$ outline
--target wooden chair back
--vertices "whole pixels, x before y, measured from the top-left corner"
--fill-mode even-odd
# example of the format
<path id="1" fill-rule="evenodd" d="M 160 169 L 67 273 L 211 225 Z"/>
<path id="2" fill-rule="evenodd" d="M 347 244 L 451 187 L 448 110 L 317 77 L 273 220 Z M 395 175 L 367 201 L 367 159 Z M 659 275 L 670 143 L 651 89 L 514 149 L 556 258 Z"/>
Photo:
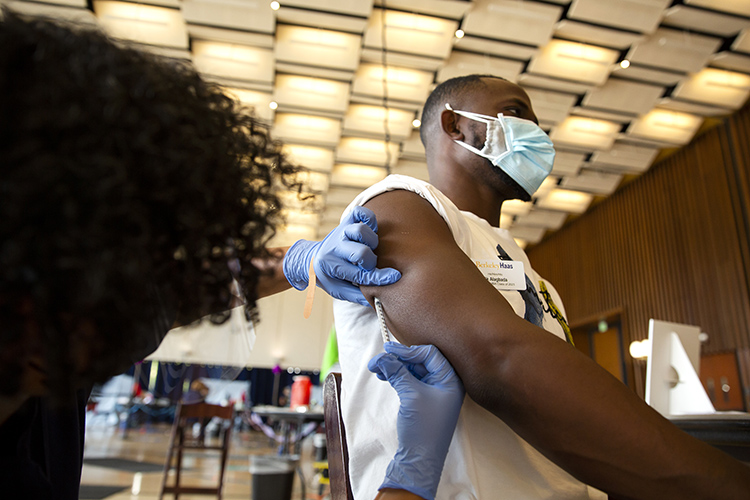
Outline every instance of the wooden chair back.
<path id="1" fill-rule="evenodd" d="M 346 435 L 340 402 L 341 384 L 341 373 L 332 372 L 325 378 L 324 391 L 324 414 L 327 442 L 327 449 L 330 487 L 332 500 L 353 500 L 353 495 L 351 487 L 349 472 L 349 459 L 346 441 Z"/>

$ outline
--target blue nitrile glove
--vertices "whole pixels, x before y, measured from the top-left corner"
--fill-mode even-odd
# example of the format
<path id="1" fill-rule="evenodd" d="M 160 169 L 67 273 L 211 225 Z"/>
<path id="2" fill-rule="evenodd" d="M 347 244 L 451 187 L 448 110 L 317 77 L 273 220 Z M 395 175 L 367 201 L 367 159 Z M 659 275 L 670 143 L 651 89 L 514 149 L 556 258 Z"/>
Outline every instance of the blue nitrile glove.
<path id="1" fill-rule="evenodd" d="M 399 280 L 402 274 L 393 268 L 376 269 L 377 258 L 373 251 L 378 244 L 376 216 L 370 209 L 357 206 L 340 225 L 329 233 L 322 242 L 299 240 L 288 250 L 283 262 L 283 272 L 290 284 L 298 290 L 303 290 L 308 286 L 310 261 L 315 258 L 314 267 L 317 285 L 333 297 L 365 305 L 369 305 L 357 285 L 389 285 Z"/>
<path id="2" fill-rule="evenodd" d="M 461 381 L 451 365 L 436 347 L 429 345 L 421 345 L 409 347 L 393 342 L 385 342 L 385 351 L 372 358 L 367 367 L 382 380 L 387 380 L 397 392 L 400 400 L 397 424 L 399 446 L 393 459 L 387 468 L 384 481 L 379 489 L 390 488 L 405 490 L 430 500 L 435 498 L 443 467 L 458 418 L 464 397 L 464 389 Z"/>

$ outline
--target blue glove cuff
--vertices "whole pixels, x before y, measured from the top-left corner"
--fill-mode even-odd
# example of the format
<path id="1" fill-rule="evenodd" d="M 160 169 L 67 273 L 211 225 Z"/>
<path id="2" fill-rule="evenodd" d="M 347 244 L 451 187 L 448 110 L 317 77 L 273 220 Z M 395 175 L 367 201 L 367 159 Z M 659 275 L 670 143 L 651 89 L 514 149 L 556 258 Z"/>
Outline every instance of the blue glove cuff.
<path id="1" fill-rule="evenodd" d="M 429 454 L 430 449 L 416 450 L 412 449 L 407 451 L 399 448 L 394 458 L 388 465 L 383 483 L 380 488 L 392 488 L 405 490 L 418 495 L 428 500 L 434 500 L 442 471 L 445 458 L 445 453 L 439 459 Z"/>
<path id="2" fill-rule="evenodd" d="M 390 481 L 387 478 L 379 488 L 381 490 L 387 488 L 405 490 L 417 495 L 427 500 L 434 500 L 435 496 L 435 493 L 416 486 L 406 486 Z"/>
<path id="3" fill-rule="evenodd" d="M 309 281 L 309 267 L 314 248 L 319 243 L 303 240 L 298 240 L 288 250 L 283 260 L 283 272 L 288 282 L 296 289 L 301 291 L 307 288 Z"/>

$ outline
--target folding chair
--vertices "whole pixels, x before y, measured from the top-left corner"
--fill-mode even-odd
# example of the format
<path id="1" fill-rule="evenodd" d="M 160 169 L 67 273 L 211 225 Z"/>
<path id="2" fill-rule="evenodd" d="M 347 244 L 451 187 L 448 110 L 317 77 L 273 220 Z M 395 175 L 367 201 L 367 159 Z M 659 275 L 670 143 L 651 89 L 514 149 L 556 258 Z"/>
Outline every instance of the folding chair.
<path id="1" fill-rule="evenodd" d="M 233 408 L 203 403 L 178 405 L 172 429 L 159 499 L 161 500 L 166 492 L 174 495 L 174 500 L 178 499 L 180 494 L 198 494 L 215 495 L 221 500 L 225 467 L 229 449 L 233 416 Z M 218 487 L 212 487 L 180 486 L 183 451 L 187 449 L 196 450 L 220 450 L 220 469 Z M 228 421 L 228 425 L 222 425 L 220 445 L 207 445 L 202 432 L 199 438 L 186 437 L 186 432 L 191 421 L 196 418 L 200 421 L 206 421 L 215 417 Z M 169 472 L 172 467 L 172 459 L 176 449 L 177 454 L 175 467 L 176 471 L 174 486 L 167 486 L 167 480 Z"/>

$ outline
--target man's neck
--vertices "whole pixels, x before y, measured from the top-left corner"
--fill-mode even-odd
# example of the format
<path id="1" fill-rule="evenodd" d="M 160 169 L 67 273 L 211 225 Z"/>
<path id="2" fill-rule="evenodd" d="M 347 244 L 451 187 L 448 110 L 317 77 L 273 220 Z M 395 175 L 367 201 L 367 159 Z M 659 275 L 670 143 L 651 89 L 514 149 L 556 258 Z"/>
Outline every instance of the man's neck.
<path id="1" fill-rule="evenodd" d="M 430 183 L 448 197 L 460 210 L 470 212 L 486 221 L 493 227 L 499 227 L 502 204 L 508 199 L 489 186 L 477 183 L 472 178 L 464 176 L 436 176 L 430 175 Z"/>

